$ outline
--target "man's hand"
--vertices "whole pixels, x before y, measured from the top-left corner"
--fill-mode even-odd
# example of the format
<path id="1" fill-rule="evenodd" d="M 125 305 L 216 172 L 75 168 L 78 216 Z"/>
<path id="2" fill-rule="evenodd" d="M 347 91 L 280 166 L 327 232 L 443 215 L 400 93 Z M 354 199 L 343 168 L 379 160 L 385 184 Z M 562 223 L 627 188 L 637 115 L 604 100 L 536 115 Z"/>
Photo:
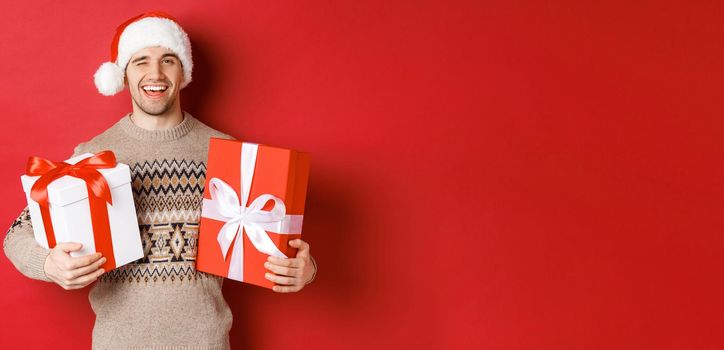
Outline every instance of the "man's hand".
<path id="1" fill-rule="evenodd" d="M 66 290 L 80 289 L 90 284 L 103 274 L 104 270 L 99 267 L 106 262 L 106 257 L 101 257 L 101 253 L 97 253 L 80 257 L 73 257 L 68 253 L 82 249 L 82 244 L 72 242 L 58 243 L 50 252 L 45 261 L 44 268 L 46 276 Z"/>
<path id="2" fill-rule="evenodd" d="M 310 248 L 309 244 L 300 239 L 289 241 L 289 245 L 299 249 L 295 258 L 282 259 L 270 256 L 263 266 L 274 273 L 266 273 L 265 277 L 275 283 L 273 291 L 282 293 L 297 292 L 311 281 L 316 272 L 316 266 L 313 262 L 310 253 Z"/>

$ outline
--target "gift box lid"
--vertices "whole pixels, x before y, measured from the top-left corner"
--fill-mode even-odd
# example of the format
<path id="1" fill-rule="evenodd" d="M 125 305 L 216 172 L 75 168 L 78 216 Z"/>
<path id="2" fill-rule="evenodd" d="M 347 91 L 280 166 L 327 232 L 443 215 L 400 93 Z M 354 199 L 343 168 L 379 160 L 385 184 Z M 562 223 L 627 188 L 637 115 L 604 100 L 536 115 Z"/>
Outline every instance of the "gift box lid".
<path id="1" fill-rule="evenodd" d="M 75 202 L 87 198 L 88 194 L 85 182 L 81 179 L 67 175 L 53 181 L 48 186 L 48 199 L 51 204 L 56 205 L 64 206 Z M 108 183 L 110 188 L 114 188 L 131 182 L 130 171 L 128 165 L 118 162 L 115 168 L 97 169 L 104 177 Z M 22 175 L 21 178 L 23 188 L 26 193 L 29 193 L 33 185 L 40 176 L 34 176 Z M 85 153 L 66 160 L 67 163 L 74 164 L 86 158 L 93 156 L 93 153 Z"/>
<path id="2" fill-rule="evenodd" d="M 310 164 L 310 154 L 306 152 L 260 144 L 212 137 L 209 144 L 209 151 L 207 161 L 207 179 L 214 177 L 219 177 L 236 189 L 239 196 L 241 187 L 238 160 L 244 144 L 258 146 L 258 150 L 249 197 L 253 199 L 263 194 L 268 193 L 282 199 L 286 207 L 286 214 L 302 215 L 304 211 Z M 204 198 L 210 199 L 207 182 L 205 186 Z M 271 203 L 267 203 L 264 210 L 269 210 Z"/>

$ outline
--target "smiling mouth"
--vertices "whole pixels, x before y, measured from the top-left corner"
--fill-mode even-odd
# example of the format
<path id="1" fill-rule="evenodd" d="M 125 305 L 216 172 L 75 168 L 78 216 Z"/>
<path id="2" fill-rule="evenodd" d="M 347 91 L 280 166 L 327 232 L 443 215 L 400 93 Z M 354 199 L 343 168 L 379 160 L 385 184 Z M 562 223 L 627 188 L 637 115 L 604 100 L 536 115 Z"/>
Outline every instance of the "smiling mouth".
<path id="1" fill-rule="evenodd" d="M 144 94 L 148 97 L 152 99 L 157 99 L 163 97 L 168 89 L 168 85 L 158 84 L 148 84 L 150 85 L 145 85 L 141 87 L 142 90 Z"/>

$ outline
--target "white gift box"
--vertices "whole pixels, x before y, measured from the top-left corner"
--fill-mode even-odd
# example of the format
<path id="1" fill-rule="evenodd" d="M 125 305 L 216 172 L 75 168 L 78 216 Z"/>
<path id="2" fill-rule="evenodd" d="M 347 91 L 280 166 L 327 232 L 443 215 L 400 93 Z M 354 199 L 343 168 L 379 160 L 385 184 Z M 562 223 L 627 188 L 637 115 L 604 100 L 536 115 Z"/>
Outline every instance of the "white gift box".
<path id="1" fill-rule="evenodd" d="M 53 181 L 47 186 L 50 215 L 56 242 L 75 242 L 82 243 L 82 249 L 69 253 L 74 257 L 92 254 L 96 252 L 88 195 L 86 184 L 82 179 L 67 175 Z M 112 205 L 106 203 L 108 213 L 115 266 L 104 266 L 107 271 L 113 268 L 121 266 L 143 257 L 143 252 L 131 185 L 130 168 L 127 164 L 118 163 L 114 168 L 102 169 L 97 169 L 103 176 L 111 189 Z M 49 248 L 39 204 L 30 197 L 31 187 L 41 177 L 35 176 L 21 175 L 21 180 L 28 204 L 32 224 L 36 241 L 45 248 Z M 64 161 L 70 164 L 74 164 L 94 154 L 86 153 Z M 103 252 L 106 257 L 108 252 Z"/>

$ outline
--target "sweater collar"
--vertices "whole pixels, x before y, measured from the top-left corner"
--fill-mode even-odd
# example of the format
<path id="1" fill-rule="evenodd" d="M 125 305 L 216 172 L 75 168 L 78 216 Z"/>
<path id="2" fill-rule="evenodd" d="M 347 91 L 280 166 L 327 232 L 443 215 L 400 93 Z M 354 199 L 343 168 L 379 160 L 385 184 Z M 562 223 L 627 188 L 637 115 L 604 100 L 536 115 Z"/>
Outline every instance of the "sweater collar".
<path id="1" fill-rule="evenodd" d="M 122 129 L 130 136 L 136 139 L 157 142 L 177 140 L 190 132 L 196 124 L 196 119 L 187 112 L 183 112 L 184 118 L 182 122 L 172 128 L 160 130 L 150 130 L 139 127 L 132 122 L 130 118 L 131 113 L 129 113 L 120 120 L 119 123 Z"/>

